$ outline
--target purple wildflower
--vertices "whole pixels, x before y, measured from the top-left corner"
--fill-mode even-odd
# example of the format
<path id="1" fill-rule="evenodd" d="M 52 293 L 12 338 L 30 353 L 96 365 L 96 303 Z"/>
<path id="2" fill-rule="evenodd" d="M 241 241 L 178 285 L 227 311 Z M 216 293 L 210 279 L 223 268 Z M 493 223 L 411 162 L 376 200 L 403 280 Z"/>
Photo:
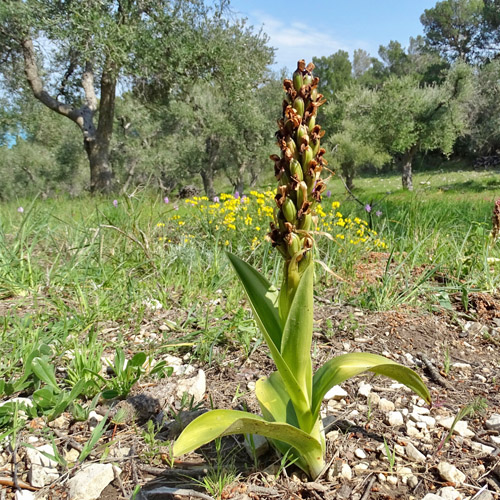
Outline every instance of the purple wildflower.
<path id="1" fill-rule="evenodd" d="M 366 204 L 365 207 L 364 206 L 366 212 L 370 213 L 372 209 L 371 205 L 370 204 Z"/>
<path id="2" fill-rule="evenodd" d="M 20 207 L 18 207 L 17 211 L 20 213 L 24 213 L 24 209 L 21 205 Z"/>
<path id="3" fill-rule="evenodd" d="M 175 209 L 173 210 L 177 210 L 180 208 L 176 205 L 175 204 L 173 208 Z"/>
<path id="4" fill-rule="evenodd" d="M 378 218 L 379 217 L 382 215 L 382 211 L 378 210 L 378 212 L 377 210 L 375 214 Z"/>
<path id="5" fill-rule="evenodd" d="M 163 200 L 165 204 L 168 204 L 169 203 L 169 199 L 166 195 Z"/>
<path id="6" fill-rule="evenodd" d="M 220 201 L 219 197 L 218 196 L 214 196 L 213 198 L 213 202 L 215 203 L 219 203 Z"/>
<path id="7" fill-rule="evenodd" d="M 330 198 L 332 194 L 330 190 L 329 189 L 326 193 L 326 197 Z"/>
<path id="8" fill-rule="evenodd" d="M 236 199 L 240 198 L 240 195 L 238 191 L 237 190 L 234 194 L 234 198 Z"/>
<path id="9" fill-rule="evenodd" d="M 118 200 L 114 199 L 116 200 L 113 200 L 113 206 L 116 207 L 118 206 Z"/>

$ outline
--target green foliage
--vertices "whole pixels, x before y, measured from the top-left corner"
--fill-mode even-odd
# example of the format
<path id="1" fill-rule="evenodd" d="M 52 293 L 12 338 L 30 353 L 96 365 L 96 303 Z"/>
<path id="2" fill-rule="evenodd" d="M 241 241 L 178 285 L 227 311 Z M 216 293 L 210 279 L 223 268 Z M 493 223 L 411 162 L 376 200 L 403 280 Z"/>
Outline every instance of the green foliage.
<path id="1" fill-rule="evenodd" d="M 144 371 L 143 366 L 148 358 L 144 352 L 138 352 L 129 360 L 126 359 L 123 349 L 117 347 L 113 362 L 110 366 L 112 367 L 114 375 L 110 382 L 111 388 L 103 391 L 103 397 L 107 399 L 117 398 L 115 397 L 125 398 L 129 393 L 133 386 L 139 379 Z"/>
<path id="2" fill-rule="evenodd" d="M 438 50 L 445 56 L 451 60 L 461 59 L 470 62 L 480 56 L 481 49 L 484 44 L 483 19 L 485 2 L 481 0 L 444 0 L 436 3 L 435 7 L 425 10 L 421 17 L 427 42 L 431 47 Z"/>
<path id="3" fill-rule="evenodd" d="M 389 161 L 390 157 L 382 148 L 380 144 L 376 139 L 376 125 L 370 118 L 370 114 L 374 108 L 378 96 L 377 92 L 353 85 L 347 89 L 337 94 L 331 103 L 325 109 L 324 125 L 326 129 L 334 132 L 327 141 L 327 145 L 333 150 L 332 161 L 333 166 L 340 169 L 346 181 L 348 189 L 353 189 L 353 179 L 359 168 L 365 166 L 380 167 Z"/>
<path id="4" fill-rule="evenodd" d="M 418 151 L 441 150 L 446 156 L 451 153 L 457 137 L 465 133 L 468 123 L 466 102 L 471 95 L 472 83 L 470 68 L 458 62 L 448 72 L 445 80 L 442 85 L 432 85 L 420 86 L 413 75 L 400 78 L 391 77 L 382 87 L 378 93 L 378 98 L 371 114 L 371 118 L 376 126 L 377 139 L 388 152 L 399 157 L 403 165 L 403 185 L 411 189 L 411 169 L 413 158 Z M 406 185 L 404 176 L 409 177 L 410 185 Z"/>
<path id="5" fill-rule="evenodd" d="M 500 59 L 495 59 L 479 68 L 476 76 L 474 98 L 470 100 L 469 109 L 474 119 L 470 134 L 471 144 L 471 149 L 483 155 L 494 155 L 500 148 Z"/>
<path id="6" fill-rule="evenodd" d="M 320 78 L 319 91 L 329 100 L 339 91 L 345 88 L 352 80 L 352 65 L 350 61 L 348 52 L 340 50 L 330 56 L 316 57 L 312 58 L 315 66 L 315 75 Z"/>

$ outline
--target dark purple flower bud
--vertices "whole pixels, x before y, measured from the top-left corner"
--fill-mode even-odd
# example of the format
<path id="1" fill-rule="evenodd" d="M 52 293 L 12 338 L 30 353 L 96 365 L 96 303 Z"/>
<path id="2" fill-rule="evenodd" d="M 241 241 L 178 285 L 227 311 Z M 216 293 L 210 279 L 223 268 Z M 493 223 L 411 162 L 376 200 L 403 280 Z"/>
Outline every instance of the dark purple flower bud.
<path id="1" fill-rule="evenodd" d="M 329 199 L 330 198 L 332 194 L 330 190 L 329 189 L 326 193 L 326 195 Z"/>

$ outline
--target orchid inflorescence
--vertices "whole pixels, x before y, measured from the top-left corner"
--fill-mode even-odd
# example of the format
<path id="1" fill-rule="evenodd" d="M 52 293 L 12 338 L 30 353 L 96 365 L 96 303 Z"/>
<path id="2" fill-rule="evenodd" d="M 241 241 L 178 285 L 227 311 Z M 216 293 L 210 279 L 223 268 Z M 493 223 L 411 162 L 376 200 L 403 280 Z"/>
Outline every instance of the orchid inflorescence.
<path id="1" fill-rule="evenodd" d="M 285 259 L 282 289 L 286 290 L 280 296 L 280 316 L 285 319 L 288 312 L 301 276 L 304 270 L 311 262 L 314 241 L 310 232 L 313 225 L 314 206 L 321 201 L 321 195 L 327 187 L 321 177 L 322 169 L 327 163 L 324 157 L 326 150 L 319 145 L 324 132 L 316 122 L 318 109 L 325 101 L 317 89 L 320 78 L 312 76 L 313 63 L 306 65 L 304 60 L 299 60 L 297 68 L 293 75 L 293 80 L 285 79 L 283 85 L 286 95 L 283 104 L 282 118 L 278 122 L 279 129 L 276 134 L 278 145 L 281 150 L 281 155 L 270 155 L 275 165 L 275 175 L 278 181 L 277 193 L 275 197 L 277 211 L 269 235 L 272 245 L 278 249 Z"/>
<path id="2" fill-rule="evenodd" d="M 430 394 L 420 377 L 412 370 L 376 354 L 355 352 L 338 356 L 328 361 L 314 373 L 311 352 L 313 332 L 314 243 L 312 230 L 314 206 L 320 202 L 325 185 L 320 176 L 326 162 L 323 157 L 325 150 L 319 146 L 323 132 L 316 122 L 317 109 L 324 101 L 317 91 L 318 79 L 312 76 L 313 65 L 307 65 L 301 59 L 292 80 L 284 80 L 286 97 L 277 135 L 281 156 L 273 155 L 278 186 L 275 198 L 277 206 L 269 238 L 285 259 L 282 284 L 280 292 L 254 268 L 234 255 L 227 254 L 244 288 L 255 319 L 277 368 L 273 373 L 257 380 L 255 392 L 263 416 L 242 411 L 228 410 L 212 410 L 198 417 L 185 428 L 173 446 L 173 455 L 178 456 L 191 451 L 217 438 L 231 434 L 259 434 L 268 437 L 277 451 L 293 459 L 294 463 L 314 479 L 320 475 L 325 466 L 326 439 L 320 415 L 321 404 L 325 395 L 331 388 L 356 375 L 368 371 L 390 377 L 408 386 L 426 401 L 430 402 Z"/>

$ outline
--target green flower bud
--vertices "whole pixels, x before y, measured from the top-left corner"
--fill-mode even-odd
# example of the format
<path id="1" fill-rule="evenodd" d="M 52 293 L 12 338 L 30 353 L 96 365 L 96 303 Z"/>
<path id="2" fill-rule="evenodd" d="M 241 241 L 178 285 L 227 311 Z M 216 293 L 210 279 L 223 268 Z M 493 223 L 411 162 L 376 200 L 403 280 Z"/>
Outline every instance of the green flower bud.
<path id="1" fill-rule="evenodd" d="M 302 259 L 298 262 L 298 271 L 299 275 L 303 275 L 302 274 L 310 263 L 312 262 L 312 252 L 310 251 L 306 251 L 303 255 Z"/>
<path id="2" fill-rule="evenodd" d="M 320 147 L 320 140 L 315 140 L 317 141 L 312 141 L 312 145 L 313 159 L 318 154 Z"/>
<path id="3" fill-rule="evenodd" d="M 295 205 L 291 199 L 290 198 L 286 198 L 281 208 L 283 214 L 286 220 L 292 224 L 295 224 L 296 220 L 297 211 Z"/>
<path id="4" fill-rule="evenodd" d="M 296 143 L 295 142 L 292 138 L 288 138 L 286 142 L 287 149 L 288 148 L 291 152 L 292 156 L 294 159 L 298 159 L 299 155 L 299 154 Z"/>
<path id="5" fill-rule="evenodd" d="M 312 161 L 314 157 L 312 148 L 309 146 L 307 146 L 304 151 L 302 157 L 302 165 L 305 172 L 309 167 L 310 162 Z"/>
<path id="6" fill-rule="evenodd" d="M 303 180 L 303 172 L 301 164 L 297 160 L 293 159 L 290 164 L 290 172 L 291 176 L 296 178 L 299 182 Z"/>
<path id="7" fill-rule="evenodd" d="M 298 70 L 296 70 L 293 74 L 293 83 L 294 89 L 298 92 L 299 92 L 303 84 L 303 79 L 302 72 Z"/>
<path id="8" fill-rule="evenodd" d="M 312 130 L 316 124 L 316 116 L 314 115 L 312 115 L 309 120 L 309 124 L 308 125 L 309 131 L 313 131 Z"/>
<path id="9" fill-rule="evenodd" d="M 292 257 L 300 251 L 302 247 L 302 245 L 300 237 L 295 233 L 289 233 L 289 236 L 287 237 L 286 242 L 288 246 L 288 254 L 291 258 Z"/>
<path id="10" fill-rule="evenodd" d="M 300 125 L 297 131 L 297 144 L 298 144 L 300 148 L 301 143 L 302 145 L 302 140 L 304 137 L 308 137 L 308 128 L 304 125 Z"/>
<path id="11" fill-rule="evenodd" d="M 290 178 L 286 172 L 287 171 L 283 171 L 281 174 L 279 181 L 279 185 L 281 186 L 288 185 L 290 182 Z M 294 161 L 298 161 L 296 160 L 291 160 Z"/>
<path id="12" fill-rule="evenodd" d="M 297 207 L 300 209 L 305 201 L 307 201 L 307 187 L 306 183 L 302 181 L 298 184 L 297 189 Z"/>
<path id="13" fill-rule="evenodd" d="M 297 114 L 301 116 L 301 118 L 304 114 L 304 110 L 305 104 L 304 106 L 304 101 L 301 96 L 297 97 L 296 97 L 293 104 L 293 108 L 296 110 Z"/>
<path id="14" fill-rule="evenodd" d="M 303 77 L 303 85 L 308 85 L 312 84 L 313 80 L 312 74 L 308 73 Z"/>
<path id="15" fill-rule="evenodd" d="M 312 216 L 310 213 L 303 215 L 301 219 L 298 222 L 298 228 L 305 231 L 309 231 L 311 227 L 312 223 Z"/>

